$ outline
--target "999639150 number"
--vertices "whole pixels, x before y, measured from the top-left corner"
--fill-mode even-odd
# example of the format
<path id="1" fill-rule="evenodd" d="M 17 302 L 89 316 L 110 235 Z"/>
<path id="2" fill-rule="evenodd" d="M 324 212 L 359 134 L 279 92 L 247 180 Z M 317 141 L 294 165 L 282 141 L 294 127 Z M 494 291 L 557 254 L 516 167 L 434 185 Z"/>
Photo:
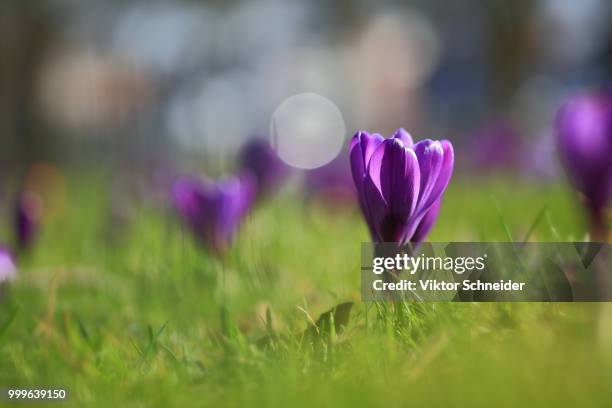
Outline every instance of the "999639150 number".
<path id="1" fill-rule="evenodd" d="M 68 394 L 66 390 L 62 388 L 55 389 L 45 388 L 28 389 L 20 388 L 7 388 L 5 394 L 6 398 L 10 400 L 66 400 Z"/>

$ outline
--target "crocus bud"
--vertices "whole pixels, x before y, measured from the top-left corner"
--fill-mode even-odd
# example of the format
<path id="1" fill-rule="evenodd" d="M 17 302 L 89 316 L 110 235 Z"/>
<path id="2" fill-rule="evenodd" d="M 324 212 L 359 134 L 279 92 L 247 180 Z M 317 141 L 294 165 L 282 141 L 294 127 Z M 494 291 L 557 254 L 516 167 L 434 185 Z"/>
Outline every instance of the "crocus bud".
<path id="1" fill-rule="evenodd" d="M 377 242 L 393 242 L 402 245 L 408 242 L 418 242 L 423 241 L 436 220 L 441 199 L 452 174 L 454 162 L 454 153 L 451 143 L 445 140 L 435 141 L 427 139 L 414 144 L 410 135 L 404 129 L 400 129 L 388 140 L 377 134 L 371 135 L 362 131 L 356 133 L 353 137 L 350 147 L 351 168 L 361 207 L 373 240 Z"/>
<path id="2" fill-rule="evenodd" d="M 0 284 L 13 280 L 16 276 L 17 270 L 13 257 L 8 249 L 0 247 Z"/>
<path id="3" fill-rule="evenodd" d="M 253 182 L 250 176 L 234 177 L 218 182 L 202 181 L 192 178 L 181 178 L 173 184 L 172 197 L 176 208 L 183 222 L 190 230 L 198 241 L 214 251 L 220 253 L 226 250 L 232 242 L 239 227 L 250 209 L 253 200 L 254 192 Z"/>
<path id="4" fill-rule="evenodd" d="M 289 168 L 278 156 L 269 143 L 262 139 L 258 138 L 253 138 L 242 149 L 239 159 L 242 171 L 251 173 L 256 183 L 257 193 L 257 199 L 270 195 L 277 191 L 286 179 L 289 173 Z"/>
<path id="5" fill-rule="evenodd" d="M 592 238 L 605 240 L 607 234 L 606 229 L 604 211 L 609 199 L 612 182 L 612 95 L 609 91 L 596 94 L 580 95 L 572 98 L 561 107 L 556 118 L 555 127 L 558 147 L 562 163 L 571 181 L 575 187 L 583 196 L 591 221 L 591 228 Z"/>
<path id="6" fill-rule="evenodd" d="M 16 245 L 19 250 L 24 250 L 29 249 L 36 238 L 39 230 L 41 214 L 41 204 L 37 194 L 27 191 L 21 193 L 18 197 L 15 209 L 15 229 Z"/>

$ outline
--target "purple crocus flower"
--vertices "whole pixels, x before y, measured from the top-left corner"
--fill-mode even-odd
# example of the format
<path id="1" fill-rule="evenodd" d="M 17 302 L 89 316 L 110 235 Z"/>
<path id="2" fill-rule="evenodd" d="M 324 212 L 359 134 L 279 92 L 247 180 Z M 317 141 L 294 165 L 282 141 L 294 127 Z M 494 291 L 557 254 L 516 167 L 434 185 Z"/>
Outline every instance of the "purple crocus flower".
<path id="1" fill-rule="evenodd" d="M 15 211 L 15 233 L 17 248 L 20 250 L 24 250 L 30 248 L 38 233 L 40 223 L 41 211 L 41 205 L 38 196 L 34 193 L 27 191 L 19 194 L 16 204 Z"/>
<path id="2" fill-rule="evenodd" d="M 256 182 L 257 192 L 257 198 L 259 199 L 275 192 L 282 184 L 286 179 L 289 173 L 289 168 L 278 156 L 269 143 L 260 138 L 252 138 L 241 150 L 239 159 L 242 171 L 251 173 Z"/>
<path id="3" fill-rule="evenodd" d="M 451 177 L 454 163 L 454 154 L 452 145 L 448 140 L 436 141 L 426 139 L 414 144 L 410 135 L 404 129 L 398 129 L 392 137 L 386 140 L 379 134 L 369 134 L 360 130 L 354 135 L 350 147 L 351 169 L 361 208 L 366 220 L 373 240 L 377 242 L 394 242 L 402 245 L 408 242 L 422 242 L 437 219 L 441 199 Z"/>
<path id="4" fill-rule="evenodd" d="M 216 252 L 221 253 L 229 247 L 240 225 L 250 208 L 253 200 L 254 190 L 252 178 L 248 174 L 241 177 L 234 177 L 218 182 L 201 181 L 193 178 L 182 178 L 175 182 L 172 189 L 173 200 L 179 214 L 183 221 L 192 232 L 198 241 L 211 248 Z"/>
<path id="5" fill-rule="evenodd" d="M 503 120 L 497 120 L 485 124 L 474 133 L 470 145 L 469 155 L 471 164 L 475 170 L 513 170 L 518 168 L 524 155 L 522 142 L 519 134 L 513 126 L 513 125 Z"/>
<path id="6" fill-rule="evenodd" d="M 434 225 L 437 218 L 439 214 L 441 203 L 441 199 L 437 199 L 433 204 L 430 209 L 426 211 L 418 225 L 417 229 L 412 236 L 411 241 L 416 243 L 423 242 L 427 236 Z"/>
<path id="7" fill-rule="evenodd" d="M 3 247 L 0 247 L 0 285 L 1 283 L 13 280 L 16 276 L 17 270 L 14 259 L 9 250 Z"/>
<path id="8" fill-rule="evenodd" d="M 345 154 L 340 156 L 323 166 L 306 172 L 304 182 L 306 193 L 309 197 L 315 197 L 320 199 L 326 203 L 340 208 L 344 208 L 346 204 L 353 204 L 355 199 L 355 193 L 350 169 L 348 165 L 349 160 L 347 155 Z"/>
<path id="9" fill-rule="evenodd" d="M 593 232 L 599 238 L 605 238 L 604 211 L 609 198 L 612 185 L 612 93 L 608 91 L 594 94 L 579 95 L 566 102 L 560 109 L 557 115 L 555 125 L 558 147 L 562 162 L 569 177 L 575 186 L 584 196 L 593 224 Z"/>

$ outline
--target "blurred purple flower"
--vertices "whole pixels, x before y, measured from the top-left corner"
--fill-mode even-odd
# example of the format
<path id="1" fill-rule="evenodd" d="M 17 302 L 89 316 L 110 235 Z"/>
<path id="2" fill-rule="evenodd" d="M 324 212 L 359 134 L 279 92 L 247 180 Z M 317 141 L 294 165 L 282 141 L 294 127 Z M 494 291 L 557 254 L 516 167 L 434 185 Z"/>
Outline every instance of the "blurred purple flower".
<path id="1" fill-rule="evenodd" d="M 18 250 L 28 250 L 38 235 L 41 215 L 41 204 L 37 194 L 29 191 L 24 191 L 18 196 L 15 208 L 15 217 L 14 222 L 16 242 Z"/>
<path id="2" fill-rule="evenodd" d="M 306 193 L 311 197 L 315 197 L 323 199 L 327 203 L 342 206 L 348 203 L 354 203 L 355 193 L 347 155 L 341 155 L 326 165 L 319 168 L 307 171 L 305 177 L 305 185 Z"/>
<path id="3" fill-rule="evenodd" d="M 185 224 L 192 232 L 198 241 L 219 253 L 225 251 L 232 242 L 239 227 L 250 209 L 254 195 L 254 183 L 250 175 L 244 175 L 240 177 L 234 177 L 218 182 L 205 182 L 192 178 L 182 178 L 175 182 L 172 189 L 172 195 L 175 206 L 181 218 Z"/>
<path id="4" fill-rule="evenodd" d="M 454 162 L 454 152 L 451 144 L 448 140 L 436 141 L 426 139 L 414 144 L 410 135 L 404 129 L 400 129 L 388 140 L 377 134 L 370 135 L 362 131 L 356 133 L 353 137 L 350 147 L 351 168 L 361 207 L 373 240 L 379 242 L 395 242 L 402 245 L 408 242 L 422 242 L 436 220 L 442 196 L 451 178 Z"/>
<path id="5" fill-rule="evenodd" d="M 14 259 L 9 250 L 3 247 L 0 247 L 0 284 L 9 281 L 13 280 L 16 276 L 17 270 L 16 265 Z"/>
<path id="6" fill-rule="evenodd" d="M 257 190 L 257 200 L 274 193 L 282 184 L 286 179 L 289 173 L 289 168 L 278 156 L 269 143 L 260 138 L 253 138 L 242 148 L 239 159 L 242 171 L 250 172 L 255 179 Z"/>
<path id="7" fill-rule="evenodd" d="M 554 138 L 552 135 L 552 130 L 550 127 L 535 134 L 534 138 L 529 145 L 529 149 L 524 149 L 523 155 L 524 155 L 521 166 L 522 168 L 522 174 L 533 180 L 538 180 L 542 181 L 549 180 L 558 179 L 559 170 L 556 158 L 556 146 Z"/>
<path id="8" fill-rule="evenodd" d="M 510 123 L 499 120 L 484 125 L 474 133 L 470 146 L 469 153 L 470 158 L 469 162 L 478 170 L 489 170 L 493 169 L 508 170 L 517 169 L 520 165 L 523 155 L 523 147 L 520 136 L 516 130 Z"/>
<path id="9" fill-rule="evenodd" d="M 575 96 L 564 104 L 557 113 L 555 125 L 558 147 L 562 162 L 569 177 L 577 189 L 584 195 L 587 207 L 594 222 L 603 222 L 603 213 L 608 201 L 612 184 L 612 94 L 609 90 L 593 94 L 586 94 Z"/>

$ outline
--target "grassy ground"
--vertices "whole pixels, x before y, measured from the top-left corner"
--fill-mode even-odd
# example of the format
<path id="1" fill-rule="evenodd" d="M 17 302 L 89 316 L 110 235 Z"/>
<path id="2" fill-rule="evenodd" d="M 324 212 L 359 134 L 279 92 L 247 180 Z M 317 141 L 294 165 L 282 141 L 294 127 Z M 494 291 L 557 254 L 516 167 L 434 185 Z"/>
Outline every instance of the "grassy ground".
<path id="1" fill-rule="evenodd" d="M 0 308 L 0 386 L 38 387 L 59 386 L 69 389 L 71 404 L 150 406 L 187 405 L 241 406 L 246 405 L 310 406 L 373 405 L 397 406 L 433 404 L 440 406 L 609 406 L 612 402 L 612 321 L 609 311 L 597 304 L 422 304 L 376 305 L 359 302 L 360 242 L 368 238 L 357 210 L 304 203 L 289 193 L 258 208 L 246 224 L 235 246 L 223 259 L 212 257 L 196 247 L 169 213 L 146 206 L 133 208 L 126 224 L 110 218 L 105 189 L 96 182 L 68 181 L 69 206 L 46 226 L 34 251 L 21 260 L 20 277 L 5 293 Z M 560 186 L 530 186 L 518 181 L 462 181 L 453 182 L 431 241 L 520 240 L 561 241 L 584 238 L 584 232 L 569 193 Z M 336 304 L 355 300 L 347 328 L 341 333 L 301 336 L 309 322 Z M 265 336 L 280 336 L 266 348 L 257 347 L 256 341 Z M 531 228 L 542 209 L 546 214 Z"/>

